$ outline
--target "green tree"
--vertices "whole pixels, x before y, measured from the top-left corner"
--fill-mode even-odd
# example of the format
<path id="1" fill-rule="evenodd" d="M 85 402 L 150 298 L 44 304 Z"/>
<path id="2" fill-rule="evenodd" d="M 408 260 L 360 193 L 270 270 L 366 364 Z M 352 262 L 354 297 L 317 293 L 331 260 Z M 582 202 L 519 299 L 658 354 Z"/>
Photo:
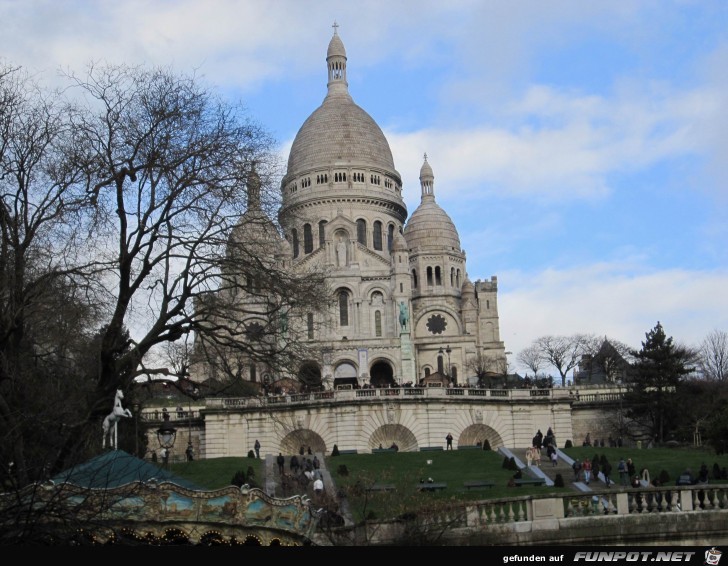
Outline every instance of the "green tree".
<path id="1" fill-rule="evenodd" d="M 672 337 L 668 337 L 659 321 L 655 327 L 647 333 L 640 350 L 633 352 L 635 359 L 634 371 L 627 386 L 625 401 L 628 408 L 626 414 L 633 424 L 632 435 L 637 436 L 648 434 L 650 438 L 663 442 L 668 432 L 673 429 L 677 419 L 673 418 L 677 413 L 677 388 L 683 380 L 693 369 L 689 366 L 695 357 L 694 353 L 688 348 L 674 344 Z"/>

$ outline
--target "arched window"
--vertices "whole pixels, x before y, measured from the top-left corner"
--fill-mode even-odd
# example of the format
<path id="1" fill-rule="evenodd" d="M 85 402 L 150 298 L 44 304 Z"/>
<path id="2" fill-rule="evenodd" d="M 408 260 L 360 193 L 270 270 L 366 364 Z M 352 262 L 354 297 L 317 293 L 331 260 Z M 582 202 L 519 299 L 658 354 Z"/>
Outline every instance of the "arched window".
<path id="1" fill-rule="evenodd" d="M 440 266 L 436 266 L 435 269 L 435 283 L 438 287 L 442 285 L 441 275 L 441 271 Z"/>
<path id="2" fill-rule="evenodd" d="M 339 306 L 339 312 L 340 326 L 348 326 L 349 322 L 348 299 L 349 299 L 347 291 L 340 291 L 338 296 Z"/>
<path id="3" fill-rule="evenodd" d="M 310 340 L 314 339 L 314 317 L 313 313 L 307 313 L 307 336 Z"/>
<path id="4" fill-rule="evenodd" d="M 438 371 L 441 375 L 444 375 L 444 359 L 442 355 L 438 355 L 437 361 Z"/>
<path id="5" fill-rule="evenodd" d="M 428 377 L 431 373 L 431 371 L 429 367 L 426 367 L 424 373 L 425 373 L 425 377 Z"/>
<path id="6" fill-rule="evenodd" d="M 382 330 L 381 311 L 377 310 L 376 312 L 375 310 L 375 333 L 376 337 L 381 337 L 382 335 Z"/>
<path id="7" fill-rule="evenodd" d="M 326 220 L 321 220 L 318 225 L 319 229 L 319 246 L 320 248 L 324 247 L 325 243 L 325 226 L 327 222 Z"/>
<path id="8" fill-rule="evenodd" d="M 450 277 L 450 285 L 451 287 L 455 287 L 456 286 L 455 275 L 455 268 L 451 268 Z"/>
<path id="9" fill-rule="evenodd" d="M 459 268 L 456 273 L 456 285 L 459 289 L 461 286 L 461 274 Z"/>
<path id="10" fill-rule="evenodd" d="M 375 221 L 373 225 L 373 246 L 375 250 L 382 251 L 382 223 L 379 221 Z"/>
<path id="11" fill-rule="evenodd" d="M 417 271 L 414 269 L 412 271 L 412 281 L 413 289 L 416 289 L 418 285 Z"/>
<path id="12" fill-rule="evenodd" d="M 394 225 L 389 223 L 388 227 L 388 231 L 387 250 L 391 252 L 393 246 L 394 230 Z"/>
<path id="13" fill-rule="evenodd" d="M 453 384 L 457 384 L 457 367 L 453 366 L 451 368 L 451 376 Z"/>
<path id="14" fill-rule="evenodd" d="M 364 219 L 357 219 L 357 241 L 361 244 L 365 246 L 367 245 L 367 238 L 366 223 Z"/>
<path id="15" fill-rule="evenodd" d="M 257 370 L 255 364 L 251 364 L 249 368 L 250 377 L 250 381 L 252 382 L 256 382 L 257 380 Z"/>
<path id="16" fill-rule="evenodd" d="M 310 224 L 306 223 L 304 226 L 304 253 L 308 254 L 313 251 L 313 241 L 312 228 Z"/>
<path id="17" fill-rule="evenodd" d="M 433 274 L 432 267 L 428 265 L 427 270 L 427 285 L 431 287 L 433 284 Z"/>
<path id="18" fill-rule="evenodd" d="M 298 234 L 296 229 L 293 229 L 292 232 L 293 257 L 294 259 L 298 257 L 299 253 L 299 243 Z"/>

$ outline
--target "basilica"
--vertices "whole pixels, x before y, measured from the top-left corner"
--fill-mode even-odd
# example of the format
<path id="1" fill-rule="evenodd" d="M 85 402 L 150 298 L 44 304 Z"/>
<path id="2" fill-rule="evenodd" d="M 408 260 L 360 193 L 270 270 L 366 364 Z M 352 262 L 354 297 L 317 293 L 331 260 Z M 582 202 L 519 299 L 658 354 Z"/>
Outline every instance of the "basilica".
<path id="1" fill-rule="evenodd" d="M 415 386 L 463 386 L 485 371 L 498 376 L 506 374 L 505 344 L 500 340 L 496 277 L 473 282 L 468 276 L 465 254 L 454 222 L 437 202 L 434 170 L 425 151 L 419 177 L 421 193 L 420 203 L 410 216 L 402 196 L 402 183 L 388 142 L 375 120 L 353 100 L 348 88 L 346 49 L 336 27 L 327 49 L 327 93 L 321 105 L 305 120 L 294 139 L 281 185 L 281 202 L 274 236 L 269 233 L 264 248 L 272 262 L 282 262 L 286 268 L 299 273 L 321 270 L 326 273 L 326 287 L 322 291 L 322 308 L 315 312 L 283 314 L 303 327 L 298 339 L 306 344 L 311 355 L 302 361 L 292 382 L 320 389 Z M 241 365 L 243 378 L 266 386 L 279 380 L 264 363 L 253 362 Z M 258 182 L 254 177 L 248 182 L 249 216 L 264 215 L 258 206 Z M 196 379 L 201 380 L 210 372 L 210 363 L 195 365 Z M 243 289 L 226 300 L 255 302 Z M 251 320 L 242 322 L 252 328 L 267 321 L 256 322 L 254 309 L 249 309 Z M 231 239 L 246 238 L 245 230 L 232 232 Z"/>

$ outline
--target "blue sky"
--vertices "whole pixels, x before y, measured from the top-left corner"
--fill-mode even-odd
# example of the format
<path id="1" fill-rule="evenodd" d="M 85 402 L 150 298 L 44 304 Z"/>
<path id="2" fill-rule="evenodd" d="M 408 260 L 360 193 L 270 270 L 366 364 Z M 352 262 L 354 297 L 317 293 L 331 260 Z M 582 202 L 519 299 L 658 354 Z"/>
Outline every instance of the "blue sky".
<path id="1" fill-rule="evenodd" d="M 0 56 L 52 80 L 58 68 L 81 70 L 91 61 L 162 65 L 186 73 L 194 71 L 226 96 L 243 101 L 252 117 L 272 133 L 285 157 L 297 130 L 326 95 L 326 52 L 334 20 L 347 51 L 349 92 L 385 131 L 404 184 L 404 195 L 410 214 L 420 202 L 419 171 L 425 151 L 435 174 L 435 197 L 457 225 L 472 281 L 498 276 L 501 338 L 514 356 L 538 336 L 589 333 L 608 336 L 637 348 L 658 319 L 675 341 L 696 346 L 712 329 L 728 330 L 728 2 L 722 0 L 613 2 L 554 1 L 396 0 L 318 1 L 274 0 L 74 1 L 0 0 Z"/>

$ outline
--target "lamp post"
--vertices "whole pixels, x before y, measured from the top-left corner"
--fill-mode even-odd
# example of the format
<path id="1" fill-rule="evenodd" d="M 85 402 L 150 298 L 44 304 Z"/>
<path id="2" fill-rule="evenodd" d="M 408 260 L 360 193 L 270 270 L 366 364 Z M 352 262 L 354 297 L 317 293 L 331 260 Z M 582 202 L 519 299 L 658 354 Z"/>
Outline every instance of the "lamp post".
<path id="1" fill-rule="evenodd" d="M 138 426 L 140 405 L 138 402 L 133 404 L 134 415 L 135 427 L 135 450 L 134 454 L 138 459 L 139 455 L 139 447 Z"/>
<path id="2" fill-rule="evenodd" d="M 163 464 L 165 468 L 169 469 L 169 451 L 174 445 L 176 437 L 176 429 L 169 421 L 169 413 L 165 410 L 163 413 L 163 423 L 157 431 L 157 439 L 163 451 Z"/>

